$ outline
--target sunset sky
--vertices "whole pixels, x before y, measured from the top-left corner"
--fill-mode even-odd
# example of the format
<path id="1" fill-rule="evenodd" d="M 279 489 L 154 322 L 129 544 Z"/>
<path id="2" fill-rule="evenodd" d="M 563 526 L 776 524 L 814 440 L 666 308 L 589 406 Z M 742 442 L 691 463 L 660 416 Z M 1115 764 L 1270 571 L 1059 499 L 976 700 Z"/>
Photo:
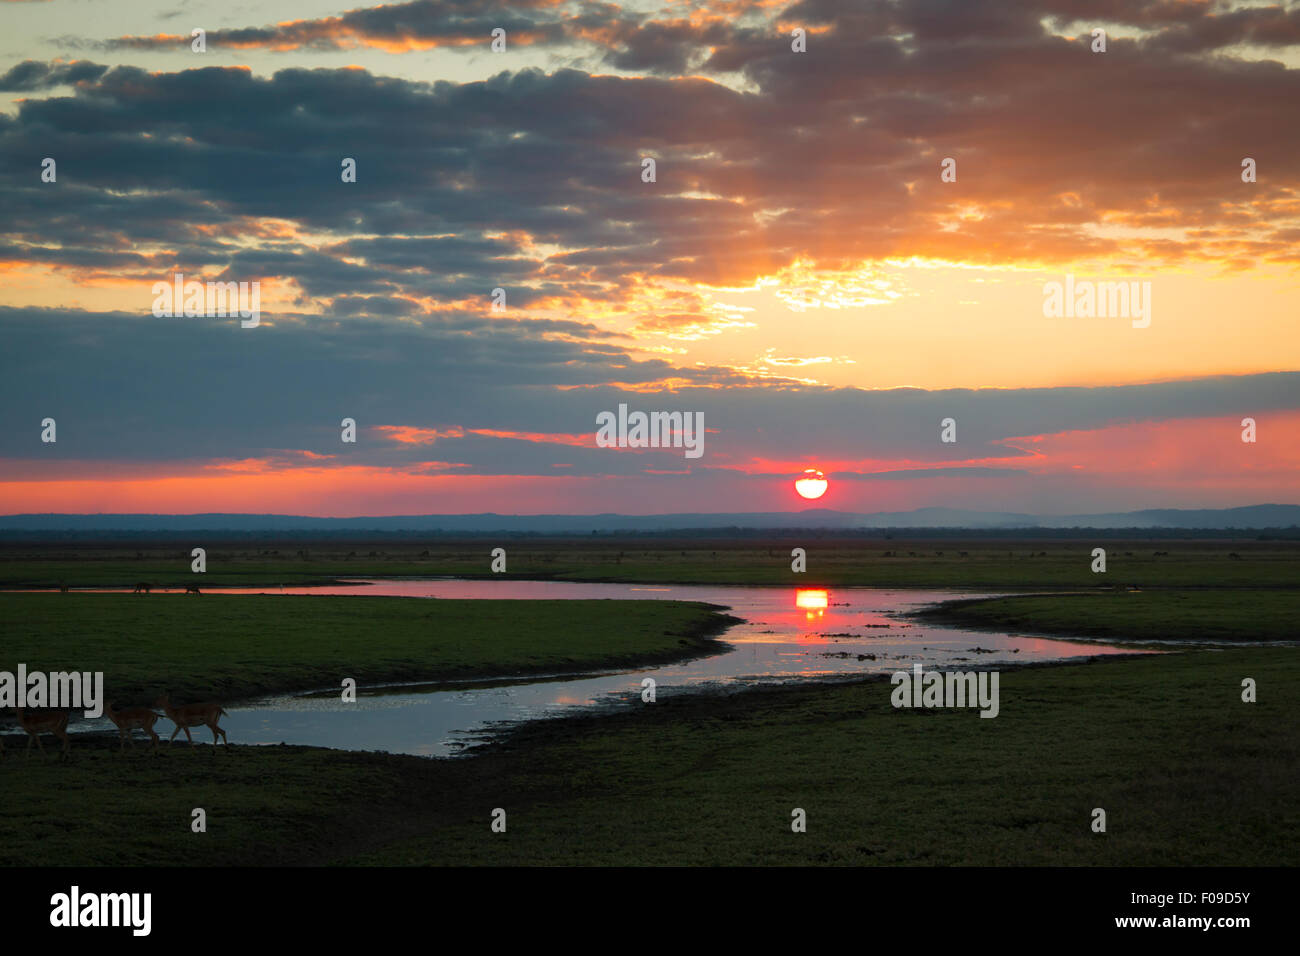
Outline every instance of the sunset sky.
<path id="1" fill-rule="evenodd" d="M 0 2 L 0 512 L 245 512 L 317 515 L 783 511 L 803 508 L 792 479 L 811 466 L 831 479 L 820 507 L 873 512 L 936 506 L 1052 514 L 1300 502 L 1300 4 L 1125 0 L 999 0 L 575 2 L 450 0 L 352 8 L 323 0 L 204 4 L 176 0 Z M 703 413 L 704 451 L 596 447 L 596 417 L 623 404 L 634 410 Z M 186 279 L 260 282 L 261 325 L 244 329 L 237 317 L 154 317 L 154 283 Z M 1045 285 L 1072 282 L 1149 282 L 1150 326 L 1119 316 L 1044 315 Z M 1244 417 L 1257 420 L 1258 441 L 1241 441 Z M 342 419 L 357 421 L 357 442 L 341 441 Z M 958 441 L 940 442 L 941 420 L 951 417 Z M 42 442 L 43 419 L 57 421 L 57 442 Z M 341 181 L 343 159 L 356 159 L 356 182 Z M 206 30 L 206 53 L 191 50 L 193 29 Z M 806 53 L 791 50 L 794 29 L 805 30 Z M 56 181 L 42 181 L 44 158 L 56 160 Z"/>

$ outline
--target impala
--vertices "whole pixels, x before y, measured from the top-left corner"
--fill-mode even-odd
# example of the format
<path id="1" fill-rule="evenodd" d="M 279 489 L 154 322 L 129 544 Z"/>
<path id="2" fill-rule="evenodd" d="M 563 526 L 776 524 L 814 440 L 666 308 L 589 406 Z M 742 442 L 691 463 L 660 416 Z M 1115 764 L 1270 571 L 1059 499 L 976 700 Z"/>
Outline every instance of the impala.
<path id="1" fill-rule="evenodd" d="M 29 757 L 31 746 L 34 740 L 43 754 L 45 752 L 40 738 L 41 733 L 50 733 L 63 741 L 62 754 L 66 755 L 69 751 L 70 743 L 66 730 L 71 711 L 65 710 L 43 710 L 30 712 L 19 706 L 16 711 L 19 723 L 29 738 L 26 753 Z"/>
<path id="2" fill-rule="evenodd" d="M 127 743 L 134 745 L 131 733 L 135 729 L 141 729 L 151 737 L 156 751 L 159 744 L 159 738 L 153 728 L 156 721 L 163 716 L 146 707 L 127 708 L 119 711 L 113 708 L 112 700 L 105 702 L 105 714 L 118 728 L 121 740 L 120 750 L 124 750 Z"/>
<path id="3" fill-rule="evenodd" d="M 225 731 L 218 726 L 219 717 L 226 714 L 223 708 L 215 703 L 203 703 L 174 706 L 170 703 L 168 694 L 164 694 L 155 703 L 176 726 L 169 740 L 169 746 L 180 731 L 184 730 L 190 743 L 195 745 L 189 727 L 206 726 L 213 731 L 214 738 L 214 748 L 218 741 L 218 737 L 229 746 Z"/>

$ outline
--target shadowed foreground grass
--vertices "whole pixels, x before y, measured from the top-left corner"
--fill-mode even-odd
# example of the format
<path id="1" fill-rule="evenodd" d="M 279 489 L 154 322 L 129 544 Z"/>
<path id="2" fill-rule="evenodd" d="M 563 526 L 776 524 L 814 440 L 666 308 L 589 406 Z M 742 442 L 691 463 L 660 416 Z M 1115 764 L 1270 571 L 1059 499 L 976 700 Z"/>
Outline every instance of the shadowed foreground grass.
<path id="1" fill-rule="evenodd" d="M 889 704 L 890 684 L 880 681 L 830 689 L 767 692 L 709 701 L 668 701 L 604 724 L 532 728 L 492 761 L 513 757 L 507 785 L 484 786 L 471 804 L 463 796 L 423 838 L 399 840 L 366 857 L 372 862 L 778 864 L 1294 864 L 1300 861 L 1300 729 L 1295 703 L 1300 697 L 1300 659 L 1291 651 L 1269 649 L 1183 655 L 1002 673 L 1000 717 L 981 720 L 973 710 L 896 711 Z M 489 833 L 488 811 L 497 806 L 512 808 L 508 834 Z M 1260 681 L 1261 703 L 1241 703 L 1240 682 L 1245 675 Z M 1108 811 L 1108 833 L 1094 835 L 1088 826 L 1095 806 Z M 808 833 L 790 832 L 791 810 L 807 811 Z"/>
<path id="2" fill-rule="evenodd" d="M 0 863 L 137 864 L 832 864 L 1295 865 L 1300 863 L 1300 655 L 1290 648 L 1241 648 L 1002 672 L 999 717 L 981 720 L 976 710 L 894 710 L 888 682 L 753 691 L 722 697 L 668 695 L 619 715 L 536 722 L 477 757 L 450 761 L 285 747 L 182 748 L 155 758 L 142 748 L 121 758 L 105 743 L 81 746 L 71 762 L 7 755 L 0 763 Z M 190 833 L 190 810 L 202 806 L 208 811 L 209 832 Z M 1089 826 L 1095 806 L 1107 810 L 1108 832 L 1095 835 Z M 1243 677 L 1258 681 L 1259 703 L 1240 701 Z M 790 832 L 791 809 L 807 810 L 808 833 Z M 491 812 L 507 810 L 507 833 L 490 832 Z"/>
<path id="3" fill-rule="evenodd" d="M 31 671 L 104 671 L 106 692 L 119 702 L 151 702 L 168 689 L 176 701 L 213 698 L 227 702 L 269 693 L 338 686 L 345 676 L 362 683 L 562 672 L 675 660 L 723 649 L 710 638 L 734 619 L 702 603 L 645 601 L 488 601 L 369 597 L 222 595 L 0 594 L 0 670 L 14 671 L 20 661 Z"/>
<path id="4" fill-rule="evenodd" d="M 1153 591 L 1021 596 L 950 601 L 915 615 L 923 620 L 1009 631 L 1129 639 L 1139 641 L 1241 641 L 1300 640 L 1300 590 L 1229 590 L 1221 591 Z"/>

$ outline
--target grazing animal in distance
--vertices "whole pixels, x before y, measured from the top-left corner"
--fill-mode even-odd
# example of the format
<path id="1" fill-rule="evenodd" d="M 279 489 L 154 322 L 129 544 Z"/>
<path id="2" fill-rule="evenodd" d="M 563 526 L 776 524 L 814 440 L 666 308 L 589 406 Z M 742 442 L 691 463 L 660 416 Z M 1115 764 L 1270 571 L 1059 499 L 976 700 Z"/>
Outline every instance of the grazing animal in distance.
<path id="1" fill-rule="evenodd" d="M 104 713 L 118 729 L 121 740 L 120 750 L 124 750 L 128 742 L 134 746 L 131 734 L 132 729 L 142 729 L 152 738 L 155 751 L 157 751 L 160 740 L 153 728 L 155 723 L 163 716 L 146 707 L 126 708 L 119 711 L 113 709 L 113 701 L 109 700 L 105 702 Z"/>
<path id="2" fill-rule="evenodd" d="M 185 588 L 185 593 L 201 594 L 200 588 L 196 585 L 192 585 Z"/>
<path id="3" fill-rule="evenodd" d="M 154 703 L 176 726 L 169 740 L 169 745 L 173 742 L 177 734 L 183 729 L 192 747 L 194 743 L 190 730 L 191 727 L 206 726 L 214 733 L 214 747 L 218 742 L 218 737 L 229 746 L 225 731 L 217 725 L 220 716 L 227 715 L 223 708 L 218 704 L 211 702 L 174 706 L 170 703 L 169 694 L 164 694 Z"/>
<path id="4" fill-rule="evenodd" d="M 49 710 L 27 711 L 19 707 L 15 709 L 19 723 L 28 736 L 27 756 L 30 756 L 31 745 L 34 740 L 43 754 L 45 752 L 40 738 L 41 733 L 50 733 L 63 741 L 61 755 L 68 755 L 70 743 L 66 730 L 71 712 L 67 710 Z"/>
<path id="5" fill-rule="evenodd" d="M 148 593 L 152 586 L 146 582 L 140 582 L 135 585 L 133 593 Z"/>

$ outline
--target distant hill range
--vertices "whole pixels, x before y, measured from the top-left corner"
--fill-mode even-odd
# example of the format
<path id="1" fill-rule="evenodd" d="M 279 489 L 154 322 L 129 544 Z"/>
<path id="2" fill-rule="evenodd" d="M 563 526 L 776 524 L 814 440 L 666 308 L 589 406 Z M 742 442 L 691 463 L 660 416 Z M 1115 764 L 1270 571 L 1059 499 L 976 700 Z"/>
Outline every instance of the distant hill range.
<path id="1" fill-rule="evenodd" d="M 539 535 L 692 532 L 746 532 L 793 529 L 824 529 L 845 532 L 868 529 L 1001 531 L 1088 528 L 1104 529 L 1243 530 L 1294 529 L 1300 525 L 1300 505 L 1270 504 L 1224 509 L 1154 509 L 1122 513 L 1050 516 L 937 508 L 922 508 L 905 512 L 855 513 L 824 509 L 763 513 L 689 513 L 650 515 L 503 515 L 499 514 L 429 515 L 335 518 L 277 515 L 211 513 L 186 515 L 140 514 L 48 514 L 0 515 L 0 536 L 7 538 L 66 537 L 71 535 L 122 537 L 133 532 L 152 536 L 191 531 L 228 532 L 239 536 L 308 533 L 351 536 L 366 534 L 467 534 L 506 533 Z"/>

